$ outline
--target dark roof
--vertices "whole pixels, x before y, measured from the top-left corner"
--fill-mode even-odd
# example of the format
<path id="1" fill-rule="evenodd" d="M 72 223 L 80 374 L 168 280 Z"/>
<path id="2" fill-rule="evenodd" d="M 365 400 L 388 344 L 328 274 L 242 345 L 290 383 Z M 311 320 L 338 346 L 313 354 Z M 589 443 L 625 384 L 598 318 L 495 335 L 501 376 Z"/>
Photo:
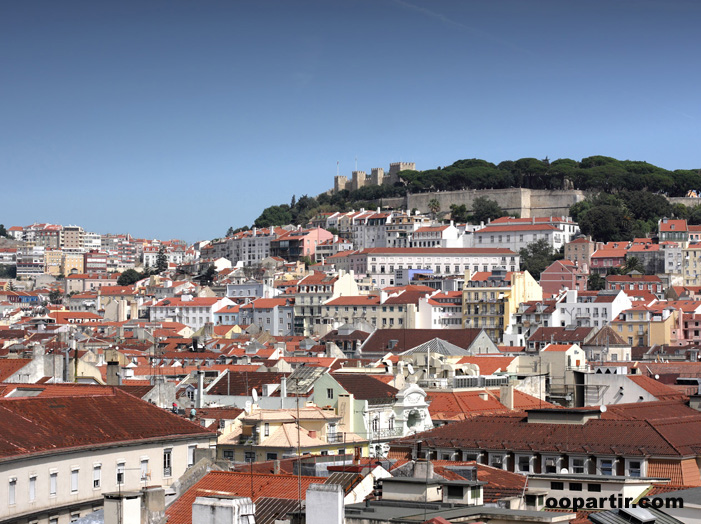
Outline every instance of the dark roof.
<path id="1" fill-rule="evenodd" d="M 582 424 L 546 423 L 528 423 L 528 415 L 518 414 L 488 415 L 478 416 L 438 428 L 421 434 L 424 446 L 431 448 L 442 447 L 469 449 L 614 455 L 681 457 L 701 454 L 701 414 L 679 402 L 664 401 L 614 406 L 599 418 L 593 418 Z M 407 437 L 399 442 L 409 444 L 417 437 Z M 650 405 L 641 409 L 637 407 L 644 404 Z"/>
<path id="2" fill-rule="evenodd" d="M 398 353 L 411 349 L 435 338 L 439 338 L 449 343 L 464 349 L 469 348 L 482 330 L 478 328 L 471 328 L 467 329 L 378 329 L 374 331 L 362 346 L 363 353 L 384 353 L 391 351 Z M 393 339 L 397 342 L 394 348 L 390 349 L 390 343 Z"/>
<path id="3" fill-rule="evenodd" d="M 95 388 L 87 386 L 76 389 L 75 396 L 0 398 L 0 461 L 42 452 L 63 451 L 74 448 L 92 448 L 115 443 L 154 439 L 172 439 L 189 436 L 215 437 L 215 434 L 182 418 L 123 392 L 116 388 Z"/>
<path id="4" fill-rule="evenodd" d="M 238 372 L 228 371 L 221 375 L 217 382 L 206 392 L 210 395 L 223 395 L 246 396 L 251 395 L 251 390 L 255 387 L 259 395 L 262 393 L 262 386 L 265 384 L 280 384 L 282 376 L 289 376 L 289 373 L 267 372 Z"/>
<path id="5" fill-rule="evenodd" d="M 353 374 L 337 373 L 332 376 L 348 393 L 353 394 L 356 399 L 361 400 L 366 400 L 371 404 L 386 403 L 392 401 L 396 396 L 398 389 L 388 385 L 365 374 Z"/>
<path id="6" fill-rule="evenodd" d="M 539 327 L 527 341 L 530 342 L 565 343 L 583 343 L 595 328 L 591 327 L 578 327 L 574 328 L 568 327 Z"/>

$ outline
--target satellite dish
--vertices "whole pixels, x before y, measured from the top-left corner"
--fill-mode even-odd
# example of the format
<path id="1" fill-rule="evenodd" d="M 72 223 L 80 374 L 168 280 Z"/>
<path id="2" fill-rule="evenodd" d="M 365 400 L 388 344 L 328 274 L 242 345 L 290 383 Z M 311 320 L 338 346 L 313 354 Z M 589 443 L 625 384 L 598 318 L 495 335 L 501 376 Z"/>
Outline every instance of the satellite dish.
<path id="1" fill-rule="evenodd" d="M 657 374 L 654 376 L 655 380 L 659 380 L 660 377 L 659 374 Z"/>
<path id="2" fill-rule="evenodd" d="M 605 405 L 601 405 L 603 406 L 600 406 L 600 411 L 601 413 L 605 413 L 607 411 L 607 407 Z"/>
<path id="3" fill-rule="evenodd" d="M 569 470 L 567 468 L 563 468 L 560 470 L 560 474 L 565 475 L 569 474 Z"/>
<path id="4" fill-rule="evenodd" d="M 410 375 L 413 375 L 414 373 L 414 369 L 412 364 L 410 363 L 408 363 L 407 366 L 408 371 Z"/>
<path id="5" fill-rule="evenodd" d="M 258 394 L 255 388 L 253 388 L 251 392 L 254 404 L 258 402 Z"/>

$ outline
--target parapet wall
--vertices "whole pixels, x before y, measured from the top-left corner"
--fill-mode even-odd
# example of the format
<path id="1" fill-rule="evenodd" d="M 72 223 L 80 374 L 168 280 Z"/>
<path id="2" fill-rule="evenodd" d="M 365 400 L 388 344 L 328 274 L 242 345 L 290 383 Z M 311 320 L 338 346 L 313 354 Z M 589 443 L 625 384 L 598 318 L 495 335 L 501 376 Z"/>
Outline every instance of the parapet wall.
<path id="1" fill-rule="evenodd" d="M 406 209 L 410 210 L 416 208 L 422 212 L 429 213 L 428 202 L 433 199 L 438 200 L 441 211 L 445 212 L 449 211 L 451 205 L 465 205 L 468 210 L 472 210 L 475 199 L 482 197 L 496 202 L 501 208 L 510 213 L 517 213 L 522 217 L 549 216 L 568 216 L 570 206 L 585 199 L 585 193 L 580 190 L 534 190 L 522 188 L 509 188 L 508 189 L 468 190 L 409 194 L 406 198 Z"/>

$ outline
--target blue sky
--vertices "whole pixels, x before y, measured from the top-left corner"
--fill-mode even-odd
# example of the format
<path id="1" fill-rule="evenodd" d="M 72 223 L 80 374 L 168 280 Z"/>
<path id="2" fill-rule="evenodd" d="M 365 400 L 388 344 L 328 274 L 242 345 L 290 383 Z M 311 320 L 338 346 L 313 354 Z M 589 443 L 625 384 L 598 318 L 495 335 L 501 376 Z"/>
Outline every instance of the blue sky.
<path id="1" fill-rule="evenodd" d="M 122 0 L 113 2 L 14 0 L 0 3 L 0 190 L 3 195 L 0 222 L 8 226 L 41 221 L 75 224 L 99 233 L 126 232 L 142 237 L 206 239 L 223 235 L 229 226 L 249 225 L 266 206 L 289 202 L 292 195 L 315 195 L 331 187 L 339 161 L 341 174 L 349 175 L 356 165 L 365 171 L 401 160 L 415 162 L 420 170 L 446 165 L 463 158 L 482 158 L 493 162 L 524 157 L 579 158 L 598 154 L 645 161 L 670 169 L 701 168 L 700 38 L 701 3 L 693 1 L 454 1 L 430 0 L 306 1 Z"/>

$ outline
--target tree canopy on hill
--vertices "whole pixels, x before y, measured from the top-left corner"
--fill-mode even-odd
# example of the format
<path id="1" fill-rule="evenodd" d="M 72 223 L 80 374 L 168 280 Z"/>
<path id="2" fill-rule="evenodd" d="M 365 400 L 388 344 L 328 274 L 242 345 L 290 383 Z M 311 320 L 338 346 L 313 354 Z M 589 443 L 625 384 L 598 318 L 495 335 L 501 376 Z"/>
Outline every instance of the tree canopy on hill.
<path id="1" fill-rule="evenodd" d="M 701 190 L 701 170 L 680 170 L 670 171 L 642 161 L 623 161 L 603 156 L 591 156 L 583 159 L 579 162 L 571 159 L 559 159 L 552 162 L 548 159 L 523 158 L 515 161 L 503 161 L 497 165 L 480 159 L 460 160 L 447 167 L 422 171 L 403 171 L 398 174 L 410 193 L 451 190 L 504 188 L 517 187 L 536 189 L 573 189 L 606 191 L 643 189 L 655 193 L 664 193 L 670 196 L 685 196 L 688 190 Z"/>
<path id="2" fill-rule="evenodd" d="M 304 195 L 298 199 L 294 196 L 289 204 L 274 205 L 265 209 L 253 224 L 259 228 L 286 224 L 305 225 L 321 212 L 342 212 L 363 207 L 370 210 L 386 198 L 404 197 L 407 193 L 472 189 L 502 189 L 515 187 L 556 190 L 578 189 L 596 192 L 613 192 L 617 194 L 616 200 L 608 204 L 616 208 L 621 202 L 620 194 L 637 194 L 635 201 L 624 197 L 627 215 L 620 210 L 615 213 L 610 209 L 598 218 L 599 210 L 588 218 L 593 222 L 622 221 L 601 237 L 623 236 L 628 237 L 649 229 L 657 217 L 671 214 L 661 212 L 663 193 L 669 196 L 685 196 L 688 190 L 701 190 L 701 169 L 668 171 L 643 161 L 623 161 L 604 156 L 591 156 L 578 161 L 566 158 L 552 161 L 548 159 L 524 158 L 513 161 L 509 160 L 496 164 L 480 159 L 463 159 L 445 167 L 421 171 L 404 170 L 399 173 L 399 181 L 393 185 L 366 186 L 354 191 L 344 190 L 332 194 L 324 192 L 316 197 Z M 690 219 L 690 223 L 701 223 L 701 208 L 696 213 L 679 204 L 670 207 L 672 215 Z M 450 209 L 462 221 L 469 215 L 467 209 Z"/>

